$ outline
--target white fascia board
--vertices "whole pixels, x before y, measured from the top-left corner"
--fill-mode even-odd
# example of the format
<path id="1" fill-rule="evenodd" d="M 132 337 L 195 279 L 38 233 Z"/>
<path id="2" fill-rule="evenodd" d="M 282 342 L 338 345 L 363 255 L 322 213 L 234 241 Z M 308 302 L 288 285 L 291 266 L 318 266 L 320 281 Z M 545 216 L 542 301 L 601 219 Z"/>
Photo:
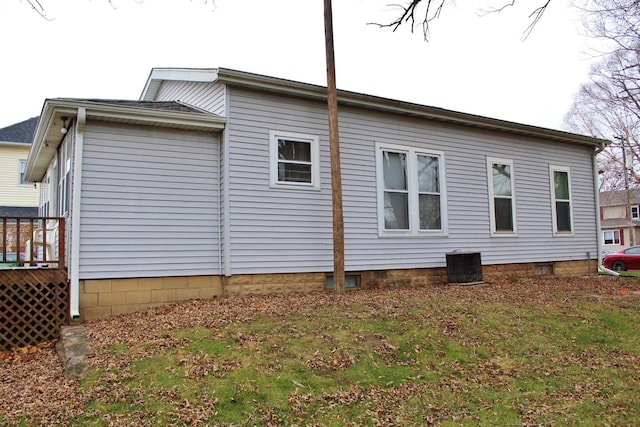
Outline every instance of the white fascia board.
<path id="1" fill-rule="evenodd" d="M 455 124 L 499 131 L 540 138 L 561 142 L 586 145 L 596 148 L 610 141 L 568 132 L 512 122 L 444 109 L 348 91 L 338 90 L 338 100 L 339 104 L 394 113 Z M 241 86 L 320 100 L 325 100 L 327 87 L 316 85 L 222 68 L 218 68 L 218 82 L 225 84 Z"/>
<path id="2" fill-rule="evenodd" d="M 51 135 L 55 118 L 64 115 L 70 119 L 75 117 L 76 109 L 69 105 L 62 105 L 59 101 L 46 99 L 38 121 L 34 135 L 33 142 L 29 152 L 25 169 L 25 179 L 32 182 L 39 182 L 47 168 L 42 169 L 42 165 L 45 161 L 48 164 L 55 154 L 57 147 L 62 140 L 63 135 L 58 131 L 57 135 L 61 136 L 52 142 Z M 36 167 L 38 163 L 40 166 Z"/>
<path id="3" fill-rule="evenodd" d="M 184 128 L 218 132 L 226 126 L 226 118 L 211 114 L 192 112 L 182 112 L 150 109 L 124 105 L 113 105 L 92 101 L 70 100 L 46 100 L 36 130 L 33 143 L 27 159 L 25 170 L 25 179 L 35 182 L 41 180 L 63 137 L 60 131 L 61 117 L 66 117 L 67 125 L 76 117 L 79 108 L 85 108 L 87 118 L 115 122 L 141 124 L 177 128 Z"/>
<path id="4" fill-rule="evenodd" d="M 217 81 L 223 84 L 234 85 L 300 96 L 322 100 L 327 98 L 327 88 L 323 86 L 289 80 L 223 68 L 219 68 Z M 348 92 L 339 91 L 339 94 L 343 99 Z"/>
<path id="5" fill-rule="evenodd" d="M 179 127 L 181 126 L 193 128 L 220 130 L 224 128 L 226 123 L 226 118 L 211 114 L 192 112 L 182 112 L 162 110 L 157 110 L 145 108 L 139 108 L 132 106 L 122 106 L 110 105 L 88 102 L 78 102 L 76 106 L 86 108 L 88 118 L 95 118 L 117 120 L 153 124 L 160 124 L 164 126 Z"/>
<path id="6" fill-rule="evenodd" d="M 199 82 L 213 82 L 217 79 L 218 69 L 201 69 L 179 68 L 153 68 L 151 71 L 144 88 L 139 99 L 142 101 L 154 101 L 162 81 L 176 81 Z"/>

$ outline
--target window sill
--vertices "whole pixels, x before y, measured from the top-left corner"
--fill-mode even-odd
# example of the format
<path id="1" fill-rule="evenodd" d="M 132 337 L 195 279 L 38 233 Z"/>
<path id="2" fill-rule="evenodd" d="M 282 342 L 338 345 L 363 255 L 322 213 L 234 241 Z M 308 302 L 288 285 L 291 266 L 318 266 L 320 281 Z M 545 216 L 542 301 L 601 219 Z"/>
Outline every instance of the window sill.
<path id="1" fill-rule="evenodd" d="M 272 183 L 271 183 L 269 187 L 275 190 L 288 190 L 311 191 L 320 191 L 321 189 L 320 185 L 298 184 Z"/>
<path id="2" fill-rule="evenodd" d="M 574 236 L 574 232 L 554 232 L 553 235 L 555 237 L 572 237 Z"/>
<path id="3" fill-rule="evenodd" d="M 429 232 L 423 231 L 419 232 L 403 231 L 392 231 L 387 230 L 383 231 L 378 231 L 378 238 L 435 238 L 448 237 L 448 232 L 446 231 Z"/>
<path id="4" fill-rule="evenodd" d="M 491 237 L 495 237 L 499 238 L 503 237 L 510 238 L 518 237 L 518 233 L 516 232 L 492 232 L 491 235 Z"/>

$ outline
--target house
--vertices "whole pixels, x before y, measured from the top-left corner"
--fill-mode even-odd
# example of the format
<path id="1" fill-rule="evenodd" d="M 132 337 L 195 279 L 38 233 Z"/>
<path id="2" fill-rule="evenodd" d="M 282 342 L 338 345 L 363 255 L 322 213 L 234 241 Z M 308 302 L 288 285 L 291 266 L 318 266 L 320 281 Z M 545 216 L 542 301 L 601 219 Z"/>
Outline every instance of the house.
<path id="1" fill-rule="evenodd" d="M 34 184 L 25 180 L 24 170 L 38 119 L 35 117 L 0 129 L 0 217 L 23 217 L 36 216 L 38 212 L 39 198 L 39 192 L 34 189 Z"/>
<path id="2" fill-rule="evenodd" d="M 50 182 L 41 202 L 44 212 L 65 217 L 72 315 L 87 319 L 106 316 L 186 299 L 245 293 L 319 291 L 330 287 L 333 267 L 331 189 L 325 87 L 227 69 L 212 69 L 153 69 L 138 101 L 46 99 L 25 170 L 27 180 Z M 447 254 L 475 254 L 485 280 L 501 276 L 584 275 L 595 272 L 599 256 L 595 155 L 607 141 L 569 133 L 340 90 L 339 111 L 345 239 L 345 265 L 348 287 L 415 286 L 447 282 Z"/>
<path id="3" fill-rule="evenodd" d="M 600 214 L 603 245 L 603 249 L 616 250 L 635 245 L 640 244 L 640 189 L 631 189 L 629 190 L 608 191 L 600 193 Z"/>

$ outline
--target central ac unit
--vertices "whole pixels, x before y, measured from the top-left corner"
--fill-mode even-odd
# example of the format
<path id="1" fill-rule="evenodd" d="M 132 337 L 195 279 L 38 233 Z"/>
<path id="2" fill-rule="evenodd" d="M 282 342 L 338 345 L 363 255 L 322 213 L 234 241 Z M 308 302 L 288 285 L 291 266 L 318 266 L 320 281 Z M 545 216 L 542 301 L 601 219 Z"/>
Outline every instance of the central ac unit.
<path id="1" fill-rule="evenodd" d="M 481 256 L 479 252 L 453 252 L 446 254 L 447 276 L 448 283 L 453 284 L 464 284 L 468 285 L 473 284 L 478 284 L 483 282 L 482 266 L 481 261 Z"/>

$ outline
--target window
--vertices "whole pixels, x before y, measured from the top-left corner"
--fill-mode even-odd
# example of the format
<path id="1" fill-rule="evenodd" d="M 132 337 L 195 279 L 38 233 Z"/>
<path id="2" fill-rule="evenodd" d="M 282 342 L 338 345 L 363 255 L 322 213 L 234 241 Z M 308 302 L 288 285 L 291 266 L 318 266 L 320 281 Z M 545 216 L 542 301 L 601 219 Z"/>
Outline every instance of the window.
<path id="1" fill-rule="evenodd" d="M 603 236 L 604 244 L 613 244 L 620 245 L 621 243 L 620 234 L 620 230 L 614 230 L 610 231 L 605 231 L 603 232 Z"/>
<path id="2" fill-rule="evenodd" d="M 24 176 L 25 172 L 26 164 L 26 160 L 19 160 L 19 184 L 22 185 L 30 185 L 30 182 L 26 181 Z"/>
<path id="3" fill-rule="evenodd" d="M 360 275 L 354 275 L 346 274 L 345 276 L 344 287 L 346 290 L 358 288 L 360 281 Z M 334 286 L 333 275 L 327 275 L 325 282 L 325 289 L 333 290 Z"/>
<path id="4" fill-rule="evenodd" d="M 490 216 L 492 231 L 492 235 L 516 235 L 515 210 L 515 198 L 514 200 L 515 189 L 513 173 L 513 162 L 509 160 L 495 159 L 487 158 L 490 206 Z"/>
<path id="5" fill-rule="evenodd" d="M 638 204 L 633 206 L 631 206 L 631 218 L 634 219 L 640 219 L 640 212 Z"/>
<path id="6" fill-rule="evenodd" d="M 271 185 L 277 187 L 308 188 L 320 189 L 319 160 L 319 144 L 316 136 L 270 131 L 270 156 L 271 160 L 270 175 Z"/>
<path id="7" fill-rule="evenodd" d="M 58 172 L 57 198 L 58 205 L 58 209 L 57 211 L 59 216 L 65 216 L 68 212 L 70 207 L 71 193 L 71 159 L 72 155 L 71 151 L 73 143 L 70 137 L 66 137 L 59 147 L 58 152 L 59 161 L 57 163 L 59 167 Z"/>
<path id="8" fill-rule="evenodd" d="M 445 202 L 444 196 L 443 163 L 443 153 L 417 150 L 412 148 L 380 144 L 376 144 L 376 155 L 378 178 L 378 194 L 379 228 L 380 234 L 408 234 L 431 233 L 444 234 L 446 221 L 444 212 Z"/>
<path id="9" fill-rule="evenodd" d="M 52 171 L 50 166 L 40 186 L 40 203 L 40 216 L 49 216 L 50 202 L 52 198 L 51 193 L 51 188 L 50 184 L 51 180 L 51 175 Z"/>
<path id="10" fill-rule="evenodd" d="M 569 168 L 550 166 L 552 203 L 553 218 L 554 224 L 554 234 L 559 235 L 573 235 L 571 199 Z"/>

